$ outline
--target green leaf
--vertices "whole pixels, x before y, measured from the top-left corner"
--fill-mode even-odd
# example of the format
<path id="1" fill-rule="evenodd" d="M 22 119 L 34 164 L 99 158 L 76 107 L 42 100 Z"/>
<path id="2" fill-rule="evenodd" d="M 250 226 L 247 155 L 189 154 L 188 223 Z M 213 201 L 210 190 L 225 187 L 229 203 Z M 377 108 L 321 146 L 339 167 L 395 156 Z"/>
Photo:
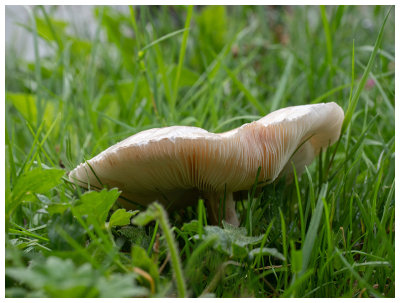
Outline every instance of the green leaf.
<path id="1" fill-rule="evenodd" d="M 6 211 L 8 215 L 21 203 L 28 198 L 32 200 L 32 194 L 39 193 L 45 193 L 57 185 L 61 183 L 61 179 L 65 172 L 59 169 L 48 169 L 36 168 L 21 175 L 16 182 L 11 194 L 11 200 L 6 201 Z"/>
<path id="2" fill-rule="evenodd" d="M 300 250 L 296 250 L 294 245 L 292 241 L 291 244 L 291 265 L 292 263 L 291 269 L 293 273 L 298 273 L 301 271 L 302 267 L 302 251 Z"/>
<path id="3" fill-rule="evenodd" d="M 30 124 L 35 125 L 37 124 L 38 114 L 37 107 L 38 105 L 36 96 L 31 94 L 17 93 L 9 93 L 9 91 L 6 95 L 6 99 L 12 103 L 14 107 L 18 110 L 25 120 L 29 122 Z M 43 117 L 46 119 L 45 124 L 46 127 L 49 127 L 54 120 L 56 115 L 56 112 L 54 102 L 46 102 L 44 110 Z"/>
<path id="4" fill-rule="evenodd" d="M 158 269 L 155 262 L 148 256 L 146 250 L 138 245 L 134 245 L 131 249 L 132 265 L 136 267 L 138 267 L 150 274 L 155 281 L 156 286 L 159 278 Z"/>
<path id="5" fill-rule="evenodd" d="M 199 43 L 207 43 L 214 51 L 218 51 L 222 49 L 225 44 L 226 38 L 227 28 L 228 30 L 227 21 L 227 15 L 225 6 L 208 6 L 203 9 L 200 14 L 196 19 L 198 25 L 200 30 L 200 34 Z"/>
<path id="6" fill-rule="evenodd" d="M 118 197 L 120 193 L 117 188 L 109 190 L 104 189 L 99 192 L 95 191 L 87 192 L 81 196 L 80 201 L 81 203 L 73 207 L 72 209 L 75 216 L 87 216 L 88 223 L 96 223 L 100 225 L 106 221 L 108 213 L 111 207 L 114 203 Z"/>
<path id="7" fill-rule="evenodd" d="M 67 297 L 82 296 L 85 289 L 91 283 L 90 264 L 85 264 L 77 269 L 71 260 L 63 260 L 53 256 L 50 256 L 43 265 L 34 262 L 30 268 L 11 268 L 6 271 L 6 275 L 10 276 L 17 280 L 27 284 L 34 289 L 44 289 L 45 293 L 50 296 Z M 97 291 L 96 293 L 92 293 L 92 295 L 97 295 Z"/>
<path id="8" fill-rule="evenodd" d="M 70 50 L 71 48 L 71 53 L 74 54 L 75 57 L 80 58 L 77 56 L 84 56 L 90 53 L 91 49 L 92 49 L 92 45 L 90 42 L 90 41 L 80 39 L 76 37 L 69 37 L 70 40 L 71 38 L 71 45 Z"/>
<path id="9" fill-rule="evenodd" d="M 18 281 L 26 284 L 33 290 L 40 291 L 40 296 L 45 297 L 120 297 L 145 296 L 149 292 L 144 288 L 136 285 L 135 280 L 137 275 L 133 273 L 124 275 L 114 274 L 107 277 L 99 276 L 99 274 L 88 262 L 78 267 L 69 259 L 64 260 L 53 256 L 49 256 L 44 263 L 38 263 L 38 261 L 33 261 L 30 267 L 17 267 L 7 268 L 6 275 Z"/>
<path id="10" fill-rule="evenodd" d="M 263 236 L 251 237 L 247 236 L 247 232 L 245 227 L 235 227 L 223 221 L 224 230 L 217 226 L 205 226 L 204 228 L 205 234 L 207 238 L 216 235 L 219 239 L 219 241 L 216 241 L 214 246 L 221 250 L 221 251 L 230 255 L 234 257 L 234 253 L 239 254 L 237 255 L 242 256 L 243 250 L 240 250 L 238 247 L 246 248 L 248 245 L 257 243 L 261 241 Z"/>
<path id="11" fill-rule="evenodd" d="M 64 203 L 52 203 L 54 204 L 50 204 L 47 208 L 47 210 L 50 215 L 57 214 L 61 214 L 65 212 L 70 206 L 70 204 Z"/>
<path id="12" fill-rule="evenodd" d="M 121 298 L 143 297 L 148 296 L 148 290 L 142 286 L 138 286 L 135 281 L 136 275 L 132 274 L 114 274 L 109 278 L 101 277 L 98 282 L 97 287 L 100 293 L 98 297 L 107 298 L 111 298 L 116 297 Z"/>
<path id="13" fill-rule="evenodd" d="M 236 244 L 237 243 L 232 243 L 232 256 L 235 258 L 240 259 L 244 258 L 248 255 L 248 251 L 247 248 Z"/>
<path id="14" fill-rule="evenodd" d="M 132 244 L 136 244 L 142 247 L 148 247 L 150 243 L 152 237 L 148 235 L 144 227 L 133 226 L 131 225 L 127 225 L 122 227 L 116 231 L 112 231 L 117 237 L 121 238 L 128 243 L 126 244 L 130 247 Z"/>
<path id="15" fill-rule="evenodd" d="M 37 119 L 36 96 L 31 94 L 17 93 L 7 93 L 6 96 L 7 100 L 11 101 L 11 102 L 14 106 L 21 114 L 24 118 L 26 120 L 32 123 L 32 124 L 36 124 L 37 120 Z"/>
<path id="16" fill-rule="evenodd" d="M 199 224 L 198 220 L 193 220 L 188 223 L 184 223 L 181 229 L 183 231 L 192 234 L 194 234 L 198 232 Z"/>
<path id="17" fill-rule="evenodd" d="M 65 35 L 65 29 L 68 24 L 67 22 L 50 18 L 49 17 L 49 22 L 51 22 L 51 26 L 50 27 L 47 21 L 46 23 L 46 20 L 40 18 L 36 18 L 35 20 L 36 22 L 36 26 L 38 34 L 43 38 L 48 41 L 57 41 L 56 37 L 53 33 L 57 33 L 57 35 Z"/>
<path id="18" fill-rule="evenodd" d="M 159 215 L 159 213 L 157 209 L 152 204 L 143 212 L 139 213 L 134 219 L 133 217 L 132 223 L 139 226 L 143 226 L 156 219 Z"/>
<path id="19" fill-rule="evenodd" d="M 139 212 L 138 210 L 132 211 L 128 211 L 127 213 L 126 209 L 117 209 L 112 215 L 109 222 L 109 228 L 111 228 L 113 226 L 122 226 L 127 225 L 130 223 L 130 219 L 131 217 Z"/>

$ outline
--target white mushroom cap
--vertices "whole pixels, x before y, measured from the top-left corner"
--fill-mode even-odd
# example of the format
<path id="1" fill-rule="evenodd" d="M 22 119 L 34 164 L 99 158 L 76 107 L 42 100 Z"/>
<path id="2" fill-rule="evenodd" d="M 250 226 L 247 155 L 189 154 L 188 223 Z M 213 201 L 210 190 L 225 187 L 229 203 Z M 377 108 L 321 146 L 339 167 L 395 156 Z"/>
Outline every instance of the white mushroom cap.
<path id="1" fill-rule="evenodd" d="M 280 109 L 258 120 L 227 132 L 216 134 L 197 127 L 176 126 L 146 130 L 132 136 L 112 146 L 88 161 L 91 167 L 86 163 L 82 163 L 70 173 L 69 179 L 79 185 L 101 187 L 91 168 L 94 170 L 101 183 L 110 187 L 118 187 L 122 192 L 122 196 L 145 206 L 156 199 L 165 205 L 177 207 L 196 202 L 200 195 L 208 199 L 212 196 L 250 189 L 255 181 L 258 169 L 261 166 L 259 181 L 273 182 L 279 175 L 292 172 L 291 161 L 293 161 L 299 176 L 306 165 L 310 164 L 319 151 L 338 140 L 344 116 L 343 110 L 335 102 L 331 103 L 297 106 Z"/>

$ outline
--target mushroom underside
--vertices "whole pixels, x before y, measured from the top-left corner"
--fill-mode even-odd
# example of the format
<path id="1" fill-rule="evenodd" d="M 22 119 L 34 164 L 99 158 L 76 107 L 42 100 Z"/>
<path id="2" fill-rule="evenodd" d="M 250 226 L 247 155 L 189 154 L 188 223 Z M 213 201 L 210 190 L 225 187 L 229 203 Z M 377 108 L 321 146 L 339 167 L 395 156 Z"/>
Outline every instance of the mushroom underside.
<path id="1" fill-rule="evenodd" d="M 116 144 L 74 169 L 69 175 L 69 179 L 76 184 L 88 188 L 101 189 L 105 184 L 108 188 L 117 187 L 123 192 L 119 201 L 122 206 L 129 208 L 145 207 L 154 201 L 159 201 L 168 211 L 196 204 L 202 197 L 206 202 L 210 223 L 214 224 L 219 223 L 222 219 L 234 225 L 239 223 L 235 209 L 235 197 L 238 192 L 251 190 L 256 179 L 263 182 L 257 186 L 272 182 L 284 175 L 290 180 L 295 169 L 299 177 L 306 166 L 310 164 L 319 152 L 338 140 L 344 116 L 343 110 L 336 103 L 326 103 L 285 108 L 274 112 L 258 120 L 224 133 L 210 133 L 203 129 L 192 127 L 176 126 L 147 130 L 134 135 Z"/>

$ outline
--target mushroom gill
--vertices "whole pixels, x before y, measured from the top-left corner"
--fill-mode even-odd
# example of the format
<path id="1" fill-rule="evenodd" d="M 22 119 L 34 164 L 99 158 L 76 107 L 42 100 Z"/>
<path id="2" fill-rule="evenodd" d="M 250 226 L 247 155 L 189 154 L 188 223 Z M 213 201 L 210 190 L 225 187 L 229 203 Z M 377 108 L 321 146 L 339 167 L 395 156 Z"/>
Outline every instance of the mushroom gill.
<path id="1" fill-rule="evenodd" d="M 100 188 L 99 178 L 104 186 L 119 187 L 125 200 L 120 200 L 124 207 L 133 208 L 125 199 L 144 205 L 157 200 L 170 210 L 197 203 L 200 197 L 206 199 L 208 212 L 212 223 L 218 222 L 222 199 L 225 208 L 223 216 L 227 222 L 238 226 L 239 222 L 236 214 L 233 193 L 249 189 L 253 186 L 259 168 L 261 168 L 258 180 L 270 183 L 283 174 L 291 175 L 292 170 L 291 161 L 300 175 L 306 165 L 310 164 L 318 152 L 338 140 L 344 116 L 343 111 L 337 104 L 331 103 L 297 106 L 280 109 L 258 120 L 227 132 L 216 134 L 197 127 L 176 126 L 152 129 L 140 132 L 112 146 L 76 168 L 69 175 L 70 180 L 78 185 L 85 187 L 89 185 Z"/>

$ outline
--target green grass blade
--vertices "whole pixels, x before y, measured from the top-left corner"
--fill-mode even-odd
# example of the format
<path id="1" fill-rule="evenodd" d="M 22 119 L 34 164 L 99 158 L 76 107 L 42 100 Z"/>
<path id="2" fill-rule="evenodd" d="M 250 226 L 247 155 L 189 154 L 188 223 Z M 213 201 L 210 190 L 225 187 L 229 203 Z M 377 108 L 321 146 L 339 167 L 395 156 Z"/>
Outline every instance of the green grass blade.
<path id="1" fill-rule="evenodd" d="M 257 109 L 260 114 L 265 115 L 266 111 L 265 106 L 262 105 L 252 94 L 249 89 L 245 87 L 245 86 L 231 70 L 224 65 L 223 65 L 225 70 L 236 86 L 237 86 L 239 90 L 243 92 L 249 102 Z"/>
<path id="2" fill-rule="evenodd" d="M 352 84 L 344 84 L 339 86 L 338 86 L 330 90 L 318 97 L 311 101 L 310 104 L 320 103 L 332 95 L 347 88 L 352 86 Z"/>
<path id="3" fill-rule="evenodd" d="M 155 40 L 149 44 L 143 47 L 140 51 L 140 52 L 144 52 L 146 50 L 158 44 L 163 41 L 173 37 L 182 33 L 185 33 L 189 31 L 190 29 L 190 27 L 186 27 L 183 29 L 181 29 L 167 34 Z"/>
<path id="4" fill-rule="evenodd" d="M 175 108 L 178 91 L 179 87 L 178 86 L 182 69 L 184 59 L 185 55 L 186 49 L 189 33 L 189 29 L 192 16 L 193 8 L 193 6 L 189 6 L 187 12 L 187 14 L 184 31 L 182 42 L 179 55 L 179 59 L 177 71 L 173 87 L 172 99 L 172 103 L 170 105 L 170 116 L 172 117 L 172 121 L 175 116 Z"/>
<path id="5" fill-rule="evenodd" d="M 335 250 L 340 259 L 346 267 L 351 273 L 358 281 L 362 286 L 362 287 L 366 287 L 369 291 L 372 294 L 376 297 L 381 297 L 381 295 L 374 290 L 372 286 L 367 283 L 356 271 L 343 256 L 342 254 L 336 246 Z"/>
<path id="6" fill-rule="evenodd" d="M 328 86 L 330 89 L 332 82 L 333 75 L 332 58 L 332 43 L 330 27 L 326 14 L 325 6 L 321 5 L 323 6 L 320 6 L 321 16 L 325 34 L 326 46 L 326 54 L 327 52 L 326 58 L 327 64 L 329 68 L 329 82 Z"/>
<path id="7" fill-rule="evenodd" d="M 287 63 L 286 63 L 284 71 L 280 79 L 278 84 L 277 89 L 271 101 L 271 111 L 274 111 L 281 107 L 282 107 L 283 103 L 282 103 L 285 92 L 293 66 L 294 61 L 294 57 L 293 55 L 289 53 L 288 56 Z"/>
<path id="8" fill-rule="evenodd" d="M 288 253 L 286 229 L 286 225 L 283 214 L 281 209 L 279 208 L 280 217 L 281 223 L 282 244 L 283 248 L 284 262 L 284 266 L 287 267 L 288 265 L 288 257 L 287 259 Z M 284 284 L 285 288 L 287 287 L 288 277 L 288 271 L 286 270 L 284 274 Z"/>
<path id="9" fill-rule="evenodd" d="M 156 203 L 155 206 L 159 213 L 159 222 L 162 229 L 168 245 L 169 251 L 171 255 L 171 260 L 172 266 L 174 270 L 178 291 L 179 297 L 186 298 L 186 286 L 181 265 L 180 259 L 178 253 L 178 248 L 172 233 L 170 227 L 166 212 L 160 204 Z"/>
<path id="10" fill-rule="evenodd" d="M 305 240 L 302 246 L 303 260 L 302 268 L 300 272 L 299 277 L 300 277 L 307 271 L 311 257 L 312 253 L 316 240 L 318 234 L 320 221 L 321 219 L 324 206 L 323 203 L 323 198 L 326 196 L 328 185 L 326 182 L 322 186 L 321 190 L 315 210 L 310 222 L 305 238 Z"/>
<path id="11" fill-rule="evenodd" d="M 129 6 L 130 14 L 133 28 L 135 33 L 136 43 L 137 49 L 140 49 L 141 47 L 141 36 L 139 31 L 138 28 L 135 15 L 135 11 L 133 6 Z"/>
<path id="12" fill-rule="evenodd" d="M 342 127 L 342 133 L 346 131 L 354 112 L 362 91 L 367 81 L 368 77 L 373 65 L 376 56 L 382 41 L 385 26 L 392 9 L 392 6 L 386 15 L 382 25 L 381 26 L 378 36 L 375 43 L 373 51 L 370 57 L 366 68 L 365 69 L 362 77 L 355 93 L 351 100 L 346 112 Z"/>
<path id="13" fill-rule="evenodd" d="M 301 236 L 302 242 L 304 241 L 305 237 L 305 225 L 303 209 L 302 202 L 299 185 L 296 169 L 296 168 L 293 162 L 292 163 L 294 177 L 293 178 L 295 183 L 296 191 L 298 202 L 299 212 L 300 216 L 301 232 Z"/>

